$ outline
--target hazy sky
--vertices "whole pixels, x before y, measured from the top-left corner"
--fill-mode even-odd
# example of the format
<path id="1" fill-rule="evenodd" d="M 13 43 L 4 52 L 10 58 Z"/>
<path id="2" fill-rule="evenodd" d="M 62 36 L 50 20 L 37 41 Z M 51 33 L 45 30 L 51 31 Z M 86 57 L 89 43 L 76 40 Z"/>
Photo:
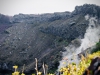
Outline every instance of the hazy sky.
<path id="1" fill-rule="evenodd" d="M 47 13 L 60 12 L 69 11 L 73 11 L 76 5 L 82 5 L 86 3 L 89 4 L 95 4 L 100 5 L 100 0 L 0 0 L 0 13 L 3 14 L 8 15 L 12 15 L 21 13 L 28 14 L 36 14 Z"/>

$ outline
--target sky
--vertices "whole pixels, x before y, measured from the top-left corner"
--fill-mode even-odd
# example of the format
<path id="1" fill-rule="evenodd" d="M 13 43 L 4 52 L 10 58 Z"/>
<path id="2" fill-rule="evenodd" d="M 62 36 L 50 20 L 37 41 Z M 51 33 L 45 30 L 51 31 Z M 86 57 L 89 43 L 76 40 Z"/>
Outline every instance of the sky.
<path id="1" fill-rule="evenodd" d="M 100 0 L 0 0 L 0 12 L 1 14 L 13 16 L 13 15 L 21 13 L 26 14 L 40 14 L 47 13 L 62 12 L 68 11 L 72 12 L 75 8 L 75 6 L 77 6 L 85 4 L 85 3 L 90 4 L 95 4 L 100 6 Z"/>

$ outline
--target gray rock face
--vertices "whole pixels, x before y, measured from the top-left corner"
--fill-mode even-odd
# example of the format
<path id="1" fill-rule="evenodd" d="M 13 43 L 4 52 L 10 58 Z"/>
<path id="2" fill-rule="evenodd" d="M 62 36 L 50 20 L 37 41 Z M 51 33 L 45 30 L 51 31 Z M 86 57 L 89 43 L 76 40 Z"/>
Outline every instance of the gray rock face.
<path id="1" fill-rule="evenodd" d="M 40 31 L 44 32 L 44 33 L 52 34 L 56 36 L 59 36 L 65 39 L 72 40 L 80 36 L 83 37 L 86 29 L 88 27 L 88 22 L 87 21 L 85 21 L 85 19 L 83 17 L 85 16 L 81 16 L 83 18 L 82 20 L 79 20 L 80 19 L 80 17 L 77 18 L 76 19 L 75 21 L 72 21 L 72 22 L 69 21 L 69 22 L 65 20 L 64 22 L 59 23 L 58 25 L 56 23 L 54 23 L 47 26 L 47 27 L 44 27 L 42 26 L 40 27 Z M 71 19 L 74 19 L 75 17 L 72 18 Z M 69 19 L 67 19 L 68 21 Z M 84 25 L 83 22 L 84 22 Z M 79 21 L 78 20 L 79 20 Z M 64 22 L 65 22 L 65 23 Z M 63 24 L 64 23 L 64 24 Z"/>
<path id="2" fill-rule="evenodd" d="M 52 14 L 50 14 L 50 13 L 38 15 L 33 14 L 27 15 L 29 14 L 22 14 L 14 15 L 12 19 L 12 22 L 16 23 L 23 22 L 30 24 L 39 23 L 47 22 L 51 22 L 56 20 L 63 19 L 69 17 L 69 15 L 72 13 L 68 12 L 58 13 L 60 12 Z"/>
<path id="3" fill-rule="evenodd" d="M 81 6 L 76 6 L 74 12 L 73 10 L 72 15 L 80 14 L 84 14 L 84 15 L 88 14 L 92 16 L 98 16 L 96 17 L 100 18 L 100 12 L 99 14 L 100 10 L 100 6 L 97 6 L 93 4 L 85 4 Z"/>

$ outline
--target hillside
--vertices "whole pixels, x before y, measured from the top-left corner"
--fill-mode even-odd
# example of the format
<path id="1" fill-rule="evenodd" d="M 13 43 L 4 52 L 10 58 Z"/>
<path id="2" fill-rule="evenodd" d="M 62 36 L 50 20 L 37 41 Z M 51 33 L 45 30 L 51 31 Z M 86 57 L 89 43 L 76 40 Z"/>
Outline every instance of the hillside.
<path id="1" fill-rule="evenodd" d="M 4 27 L 4 30 L 0 29 L 0 31 L 4 31 L 4 33 L 0 34 L 2 37 L 2 43 L 0 40 L 0 65 L 1 65 L 0 69 L 1 73 L 3 70 L 13 70 L 12 66 L 16 64 L 17 66 L 18 64 L 20 70 L 23 64 L 27 65 L 25 71 L 28 73 L 34 72 L 36 70 L 34 69 L 35 63 L 35 58 L 37 58 L 39 62 L 38 66 L 40 71 L 42 67 L 42 63 L 44 62 L 49 66 L 49 70 L 52 70 L 54 67 L 54 70 L 58 68 L 59 64 L 59 62 L 62 58 L 62 52 L 66 51 L 65 50 L 65 47 L 68 46 L 71 41 L 76 39 L 79 38 L 84 38 L 84 35 L 88 27 L 89 21 L 85 19 L 85 17 L 88 13 L 90 16 L 91 17 L 95 17 L 96 15 L 98 22 L 97 22 L 99 26 L 100 22 L 100 6 L 93 5 L 87 4 L 85 4 L 81 6 L 76 6 L 75 10 L 72 12 L 58 12 L 51 14 L 50 13 L 38 15 L 32 14 L 19 14 L 9 18 L 10 19 L 6 21 L 8 22 L 2 22 L 2 26 L 9 25 L 8 27 Z M 76 42 L 73 43 L 77 43 L 77 40 Z M 92 25 L 91 26 L 92 28 Z"/>

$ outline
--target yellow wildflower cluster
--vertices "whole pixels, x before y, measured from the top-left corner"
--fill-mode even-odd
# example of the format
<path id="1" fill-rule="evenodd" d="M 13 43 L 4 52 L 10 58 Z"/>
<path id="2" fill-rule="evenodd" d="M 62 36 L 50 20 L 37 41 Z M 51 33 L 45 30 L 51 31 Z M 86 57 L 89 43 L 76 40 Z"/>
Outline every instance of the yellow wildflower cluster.
<path id="1" fill-rule="evenodd" d="M 85 58 L 82 54 L 81 57 L 81 59 L 79 64 L 78 65 L 71 63 L 68 64 L 67 67 L 64 67 L 59 70 L 60 74 L 61 75 L 82 75 L 85 70 L 87 69 L 91 62 L 91 58 L 92 59 L 96 57 L 100 57 L 100 51 L 99 51 L 97 52 L 96 52 L 92 54 L 87 54 L 87 55 Z M 20 75 L 20 71 L 19 73 L 17 70 L 18 66 L 13 66 L 14 70 L 15 69 L 14 73 L 11 74 L 13 75 Z M 42 75 L 42 72 L 37 72 L 37 75 Z M 54 74 L 48 73 L 47 75 L 56 75 Z M 23 73 L 24 69 L 24 66 L 23 69 L 22 74 L 21 75 L 26 75 Z M 34 75 L 36 74 L 31 74 Z M 75 60 L 75 59 L 74 58 L 74 60 Z"/>
<path id="2" fill-rule="evenodd" d="M 81 56 L 81 60 L 79 64 L 78 65 L 74 64 L 71 64 L 71 63 L 67 65 L 68 66 L 60 69 L 60 73 L 63 75 L 82 75 L 85 70 L 87 69 L 91 62 L 91 58 L 92 59 L 96 57 L 100 57 L 100 51 L 99 51 L 97 52 L 96 52 L 92 54 L 87 54 L 87 56 L 85 58 L 82 54 Z"/>
<path id="3" fill-rule="evenodd" d="M 12 67 L 15 69 L 14 73 L 11 74 L 13 75 L 19 75 L 21 74 L 18 73 L 21 73 L 17 71 L 18 65 L 17 67 L 16 65 Z M 20 75 L 24 75 L 26 75 L 22 72 L 23 73 Z"/>

